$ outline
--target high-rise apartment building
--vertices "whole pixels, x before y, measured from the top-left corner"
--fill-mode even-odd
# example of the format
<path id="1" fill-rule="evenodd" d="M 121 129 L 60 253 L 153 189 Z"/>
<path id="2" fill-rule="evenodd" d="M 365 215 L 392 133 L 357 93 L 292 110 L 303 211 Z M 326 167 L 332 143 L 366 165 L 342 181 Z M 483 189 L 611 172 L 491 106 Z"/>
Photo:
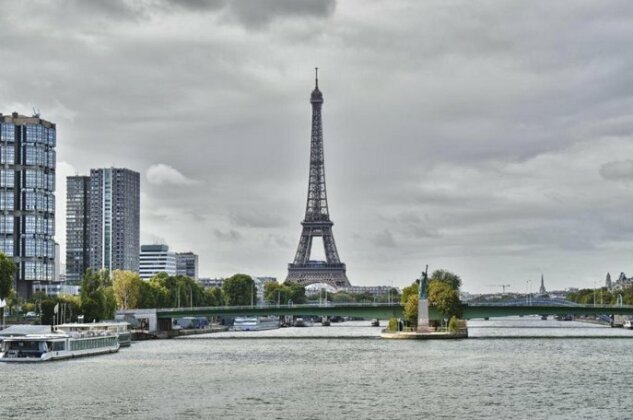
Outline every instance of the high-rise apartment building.
<path id="1" fill-rule="evenodd" d="M 118 269 L 139 272 L 140 220 L 140 173 L 131 170 L 119 168 L 104 168 L 102 169 L 91 169 L 90 177 L 68 177 L 67 182 L 67 206 L 69 210 L 67 232 L 67 280 L 75 282 L 80 282 L 87 267 L 95 270 L 106 269 L 112 271 Z"/>
<path id="2" fill-rule="evenodd" d="M 69 176 L 66 181 L 67 190 L 66 207 L 66 281 L 70 284 L 79 284 L 81 281 L 85 272 L 89 265 L 88 225 L 89 195 L 90 176 Z"/>
<path id="3" fill-rule="evenodd" d="M 185 252 L 181 253 L 176 253 L 177 275 L 181 275 L 190 277 L 194 279 L 194 280 L 198 280 L 198 269 L 199 259 L 198 255 L 192 252 Z"/>
<path id="4" fill-rule="evenodd" d="M 34 282 L 45 284 L 55 281 L 55 205 L 56 125 L 37 116 L 27 117 L 14 112 L 10 115 L 0 115 L 0 251 L 14 259 L 17 267 L 15 287 L 20 297 L 25 298 L 31 296 Z"/>
<path id="5" fill-rule="evenodd" d="M 139 273 L 141 279 L 148 280 L 153 276 L 161 272 L 165 272 L 169 275 L 173 276 L 177 274 L 176 253 L 169 251 L 168 245 L 141 245 Z"/>
<path id="6" fill-rule="evenodd" d="M 140 173 L 128 169 L 112 168 L 91 169 L 90 178 L 89 207 L 89 253 L 90 267 L 96 270 L 105 269 L 112 271 L 118 269 L 139 272 L 140 218 Z"/>

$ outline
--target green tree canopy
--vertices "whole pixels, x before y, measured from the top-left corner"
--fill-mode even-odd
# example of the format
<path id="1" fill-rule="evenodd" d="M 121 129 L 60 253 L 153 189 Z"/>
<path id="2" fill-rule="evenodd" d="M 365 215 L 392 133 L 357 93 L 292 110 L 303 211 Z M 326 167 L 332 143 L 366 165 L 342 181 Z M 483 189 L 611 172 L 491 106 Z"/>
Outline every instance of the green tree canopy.
<path id="1" fill-rule="evenodd" d="M 131 271 L 119 270 L 115 270 L 112 274 L 113 279 L 112 284 L 113 291 L 115 296 L 118 308 L 123 309 L 133 309 L 137 308 L 140 300 L 141 283 L 143 282 L 140 278 L 139 274 Z"/>
<path id="2" fill-rule="evenodd" d="M 418 297 L 419 293 L 419 285 L 417 280 L 411 284 L 411 285 L 404 288 L 401 297 L 401 304 L 406 305 L 409 300 L 409 297 L 413 295 Z"/>
<path id="3" fill-rule="evenodd" d="M 416 294 L 409 294 L 408 298 L 404 306 L 404 312 L 403 310 L 404 317 L 414 329 L 417 325 L 418 317 L 418 310 L 419 296 Z"/>
<path id="4" fill-rule="evenodd" d="M 434 271 L 431 276 L 429 280 L 432 281 L 437 281 L 445 283 L 454 290 L 459 290 L 461 286 L 462 282 L 461 278 L 457 275 L 447 270 L 440 269 Z"/>
<path id="5" fill-rule="evenodd" d="M 208 306 L 223 306 L 225 301 L 223 296 L 222 289 L 218 287 L 214 287 L 205 290 L 204 292 L 206 300 L 205 304 Z"/>
<path id="6" fill-rule="evenodd" d="M 305 287 L 295 282 L 289 281 L 282 284 L 274 282 L 269 282 L 264 285 L 264 300 L 268 302 L 273 302 L 283 304 L 287 304 L 290 300 L 295 304 L 302 304 L 307 301 Z"/>
<path id="7" fill-rule="evenodd" d="M 428 296 L 429 304 L 436 307 L 437 310 L 442 314 L 445 319 L 449 319 L 454 316 L 458 318 L 462 315 L 462 304 L 460 299 L 458 290 L 452 288 L 450 283 L 439 280 L 432 280 L 429 284 L 429 292 Z"/>
<path id="8" fill-rule="evenodd" d="M 81 286 L 81 291 L 80 295 L 83 315 L 86 322 L 100 321 L 113 318 L 116 307 L 116 299 L 112 287 L 112 283 L 108 270 L 101 270 L 96 272 L 89 268 L 85 273 Z"/>
<path id="9" fill-rule="evenodd" d="M 231 306 L 246 306 L 251 304 L 251 299 L 255 300 L 255 294 L 256 294 L 254 281 L 249 275 L 243 274 L 236 274 L 226 279 L 225 279 L 222 286 L 222 290 L 226 305 Z"/>
<path id="10" fill-rule="evenodd" d="M 0 253 L 0 300 L 5 300 L 10 296 L 15 280 L 16 265 L 11 258 L 7 257 L 4 253 Z M 4 325 L 4 308 L 0 308 L 0 325 Z"/>

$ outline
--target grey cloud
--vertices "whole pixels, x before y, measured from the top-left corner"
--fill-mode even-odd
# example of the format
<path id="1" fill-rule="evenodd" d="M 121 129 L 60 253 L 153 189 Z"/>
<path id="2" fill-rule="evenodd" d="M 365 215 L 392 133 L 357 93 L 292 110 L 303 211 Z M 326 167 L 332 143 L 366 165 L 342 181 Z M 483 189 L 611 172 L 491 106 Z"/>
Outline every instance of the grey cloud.
<path id="1" fill-rule="evenodd" d="M 227 231 L 222 231 L 218 229 L 214 229 L 213 231 L 214 235 L 218 240 L 228 242 L 236 242 L 241 240 L 242 236 L 238 231 L 231 229 Z"/>
<path id="2" fill-rule="evenodd" d="M 600 169 L 600 175 L 604 178 L 608 180 L 633 180 L 633 160 L 626 160 L 624 161 L 614 161 L 608 162 L 602 165 Z"/>
<path id="3" fill-rule="evenodd" d="M 266 242 L 271 243 L 281 248 L 288 249 L 292 248 L 293 244 L 291 244 L 289 240 L 285 237 L 280 235 L 270 234 L 267 238 Z"/>
<path id="4" fill-rule="evenodd" d="M 273 228 L 283 226 L 285 225 L 284 218 L 275 211 L 271 213 L 271 211 L 267 209 L 261 210 L 249 209 L 251 210 L 239 210 L 231 213 L 229 217 L 232 224 L 238 227 L 263 228 Z"/>
<path id="5" fill-rule="evenodd" d="M 229 15 L 246 26 L 258 28 L 269 24 L 275 20 L 282 18 L 326 18 L 332 15 L 336 7 L 336 0 L 259 0 L 255 2 L 247 0 L 233 0 L 228 3 L 228 11 Z"/>
<path id="6" fill-rule="evenodd" d="M 392 232 L 388 229 L 384 229 L 384 230 L 375 234 L 371 239 L 372 242 L 375 246 L 387 248 L 395 248 L 397 245 Z"/>

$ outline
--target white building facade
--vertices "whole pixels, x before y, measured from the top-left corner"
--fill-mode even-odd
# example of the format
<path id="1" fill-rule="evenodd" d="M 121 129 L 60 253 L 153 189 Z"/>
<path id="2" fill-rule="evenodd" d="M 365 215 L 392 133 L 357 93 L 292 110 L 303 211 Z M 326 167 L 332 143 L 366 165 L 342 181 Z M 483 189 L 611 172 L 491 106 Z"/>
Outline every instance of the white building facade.
<path id="1" fill-rule="evenodd" d="M 176 257 L 176 253 L 169 251 L 168 245 L 142 245 L 139 257 L 139 274 L 141 279 L 148 280 L 155 275 L 161 272 L 164 272 L 171 276 L 175 276 L 177 272 Z"/>

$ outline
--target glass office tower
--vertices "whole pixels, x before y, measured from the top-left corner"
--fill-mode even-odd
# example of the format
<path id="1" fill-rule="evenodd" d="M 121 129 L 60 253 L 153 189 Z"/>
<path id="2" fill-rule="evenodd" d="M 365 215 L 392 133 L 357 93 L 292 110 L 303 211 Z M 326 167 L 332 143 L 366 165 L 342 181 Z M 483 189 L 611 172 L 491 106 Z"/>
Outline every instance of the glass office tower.
<path id="1" fill-rule="evenodd" d="M 66 279 L 67 283 L 74 285 L 80 284 L 82 280 L 89 263 L 88 252 L 88 220 L 89 200 L 88 202 L 90 180 L 90 176 L 69 176 L 67 180 L 66 217 Z"/>
<path id="2" fill-rule="evenodd" d="M 38 114 L 30 117 L 14 113 L 10 116 L 0 114 L 0 251 L 13 258 L 17 266 L 15 287 L 20 297 L 27 298 L 31 296 L 34 282 L 45 284 L 55 280 L 55 202 L 56 128 L 54 123 L 41 119 Z"/>

